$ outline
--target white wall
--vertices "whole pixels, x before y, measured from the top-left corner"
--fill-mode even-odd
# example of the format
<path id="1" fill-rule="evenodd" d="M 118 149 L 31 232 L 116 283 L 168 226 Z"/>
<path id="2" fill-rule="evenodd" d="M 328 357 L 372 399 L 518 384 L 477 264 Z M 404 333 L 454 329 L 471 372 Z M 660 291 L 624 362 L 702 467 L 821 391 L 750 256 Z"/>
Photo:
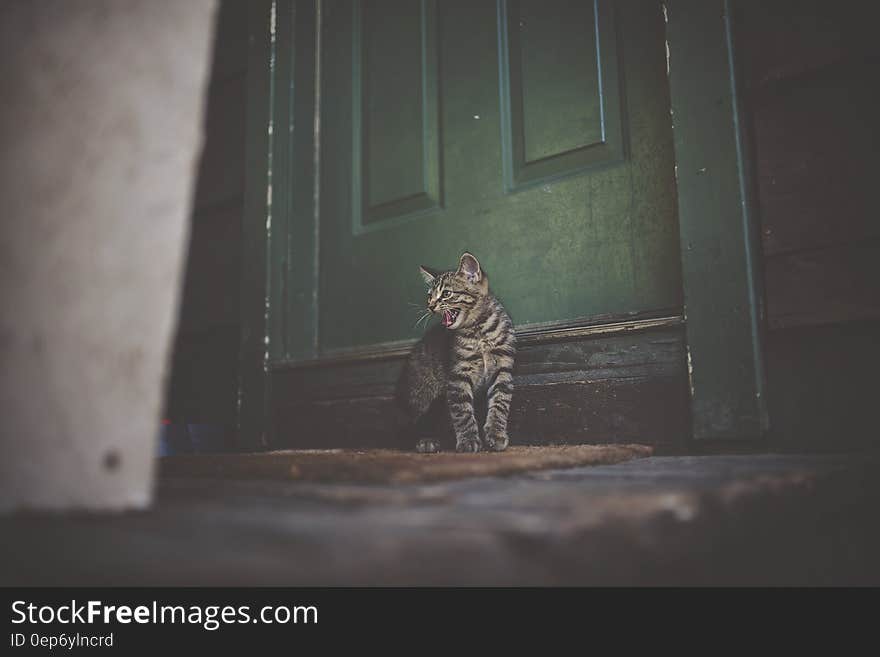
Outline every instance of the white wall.
<path id="1" fill-rule="evenodd" d="M 178 303 L 196 161 L 201 148 L 202 104 L 207 79 L 215 0 L 97 0 L 40 2 L 3 2 L 0 17 L 0 309 L 0 509 L 35 508 L 121 509 L 149 504 L 156 441 Z"/>

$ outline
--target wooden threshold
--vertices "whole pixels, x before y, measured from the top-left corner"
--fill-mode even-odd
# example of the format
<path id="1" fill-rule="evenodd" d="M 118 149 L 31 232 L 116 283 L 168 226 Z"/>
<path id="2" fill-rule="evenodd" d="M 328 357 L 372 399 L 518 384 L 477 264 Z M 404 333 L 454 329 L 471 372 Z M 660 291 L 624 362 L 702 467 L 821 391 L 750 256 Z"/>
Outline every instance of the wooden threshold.
<path id="1" fill-rule="evenodd" d="M 683 315 L 670 313 L 657 316 L 647 316 L 633 315 L 628 318 L 619 316 L 595 317 L 553 322 L 526 324 L 516 328 L 518 346 L 523 347 L 567 340 L 618 335 L 653 329 L 676 327 L 684 324 Z M 417 340 L 409 339 L 361 347 L 330 350 L 324 355 L 314 359 L 292 361 L 288 360 L 276 361 L 268 364 L 271 371 L 346 364 L 400 358 L 408 354 Z"/>

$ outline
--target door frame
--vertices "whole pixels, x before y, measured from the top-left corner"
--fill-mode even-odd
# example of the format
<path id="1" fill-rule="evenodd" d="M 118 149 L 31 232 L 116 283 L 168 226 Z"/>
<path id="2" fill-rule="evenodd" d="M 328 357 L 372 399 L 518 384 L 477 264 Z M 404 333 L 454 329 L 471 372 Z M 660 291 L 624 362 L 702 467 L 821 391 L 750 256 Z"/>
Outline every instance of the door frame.
<path id="1" fill-rule="evenodd" d="M 733 27 L 735 7 L 733 0 L 666 0 L 662 7 L 666 29 L 666 51 L 676 174 L 675 178 L 685 312 L 670 309 L 641 316 L 592 318 L 588 321 L 519 327 L 527 344 L 539 345 L 566 338 L 623 335 L 645 331 L 683 329 L 690 417 L 689 436 L 694 445 L 761 440 L 768 428 L 762 343 L 763 305 L 753 162 L 739 81 L 740 60 Z M 320 185 L 320 63 L 322 0 L 261 0 L 249 4 L 249 29 L 246 167 L 241 298 L 241 338 L 238 405 L 238 441 L 241 448 L 258 449 L 274 445 L 273 378 L 285 370 L 392 360 L 403 356 L 412 342 L 392 343 L 336 353 L 318 354 L 317 300 Z M 296 339 L 290 339 L 284 315 L 295 302 L 309 321 L 292 323 Z M 292 154 L 312 153 L 312 158 L 292 158 Z M 310 167 L 296 165 L 308 159 Z"/>

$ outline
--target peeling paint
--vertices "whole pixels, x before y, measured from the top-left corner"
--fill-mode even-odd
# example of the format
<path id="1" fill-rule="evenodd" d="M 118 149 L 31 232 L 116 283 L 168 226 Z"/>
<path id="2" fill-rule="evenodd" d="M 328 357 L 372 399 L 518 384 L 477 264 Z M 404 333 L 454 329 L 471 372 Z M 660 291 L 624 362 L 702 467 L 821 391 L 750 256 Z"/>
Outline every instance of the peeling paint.
<path id="1" fill-rule="evenodd" d="M 670 51 L 668 39 L 664 39 L 665 48 L 666 64 L 666 68 L 667 78 L 670 74 Z M 664 23 L 668 25 L 668 17 L 667 8 L 665 3 L 661 3 L 661 7 L 664 19 Z"/>
<path id="2" fill-rule="evenodd" d="M 271 6 L 270 19 L 270 42 L 275 44 L 276 28 L 276 23 L 277 9 L 276 2 L 273 1 Z"/>
<path id="3" fill-rule="evenodd" d="M 686 348 L 687 361 L 688 377 L 689 388 L 692 400 L 695 396 L 695 388 L 693 380 L 693 367 L 690 346 L 689 348 L 689 344 Z"/>
<path id="4" fill-rule="evenodd" d="M 670 74 L 670 52 L 668 40 L 665 40 L 665 44 L 666 66 L 666 72 L 668 78 Z"/>
<path id="5" fill-rule="evenodd" d="M 265 226 L 267 247 L 271 243 L 273 174 L 274 126 L 274 110 L 270 110 L 267 132 L 268 136 L 267 175 L 266 220 Z M 270 15 L 270 58 L 269 67 L 270 71 L 269 82 L 270 108 L 274 108 L 276 50 L 277 1 L 272 1 Z M 267 280 L 266 293 L 264 300 L 264 322 L 263 326 L 264 334 L 263 371 L 268 374 L 270 357 L 269 350 L 270 292 L 269 288 L 270 284 Z M 261 438 L 265 443 L 265 434 Z"/>
<path id="6" fill-rule="evenodd" d="M 266 196 L 267 214 L 266 226 L 267 232 L 271 227 L 271 217 L 272 195 L 272 186 L 270 182 L 267 186 L 267 198 Z"/>
<path id="7" fill-rule="evenodd" d="M 264 373 L 269 373 L 269 367 L 270 353 L 269 348 L 270 340 L 268 331 L 270 311 L 270 300 L 268 292 L 264 298 L 264 328 L 265 332 L 264 337 L 264 343 L 265 347 L 263 355 L 263 369 Z"/>

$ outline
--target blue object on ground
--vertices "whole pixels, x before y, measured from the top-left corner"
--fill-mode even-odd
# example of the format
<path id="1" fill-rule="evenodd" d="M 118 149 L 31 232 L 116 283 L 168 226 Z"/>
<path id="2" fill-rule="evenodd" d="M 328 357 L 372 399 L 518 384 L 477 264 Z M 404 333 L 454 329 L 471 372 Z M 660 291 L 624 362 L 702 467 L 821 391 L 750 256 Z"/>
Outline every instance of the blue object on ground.
<path id="1" fill-rule="evenodd" d="M 225 426 L 216 424 L 188 424 L 187 426 L 192 447 L 196 453 L 214 453 L 228 451 L 228 434 Z"/>
<path id="2" fill-rule="evenodd" d="M 159 453 L 160 456 L 167 456 L 177 454 L 191 453 L 193 449 L 189 433 L 185 424 L 163 423 L 160 430 Z"/>

